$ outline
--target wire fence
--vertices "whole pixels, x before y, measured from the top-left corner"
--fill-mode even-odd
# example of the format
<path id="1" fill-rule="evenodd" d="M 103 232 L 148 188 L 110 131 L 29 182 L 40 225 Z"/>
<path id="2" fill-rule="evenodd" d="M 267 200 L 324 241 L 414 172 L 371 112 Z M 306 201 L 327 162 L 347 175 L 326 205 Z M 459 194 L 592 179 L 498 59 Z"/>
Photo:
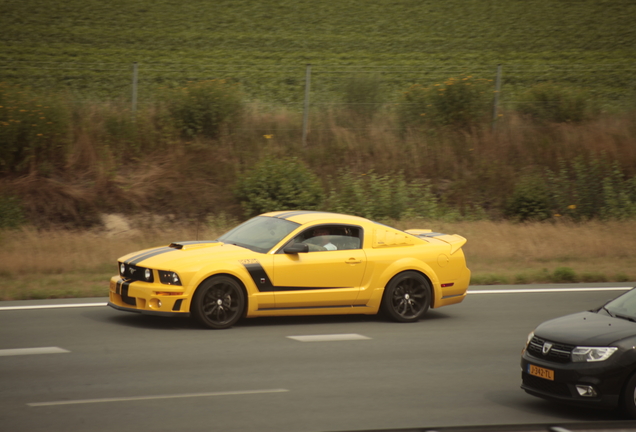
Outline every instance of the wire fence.
<path id="1" fill-rule="evenodd" d="M 630 110 L 636 108 L 636 63 L 626 64 L 484 64 L 456 65 L 448 64 L 399 66 L 381 65 L 280 65 L 228 64 L 208 65 L 164 63 L 106 63 L 9 61 L 0 61 L 0 82 L 20 84 L 42 91 L 63 90 L 70 91 L 77 100 L 104 103 L 114 100 L 129 101 L 134 112 L 140 104 L 154 104 L 162 89 L 183 86 L 190 82 L 218 79 L 239 83 L 246 98 L 246 103 L 259 109 L 283 108 L 303 113 L 303 142 L 305 138 L 310 109 L 362 104 L 343 100 L 343 85 L 356 77 L 373 76 L 384 89 L 382 101 L 366 102 L 376 105 L 394 105 L 402 103 L 399 96 L 413 84 L 430 85 L 456 77 L 467 76 L 491 81 L 493 92 L 493 123 L 498 113 L 530 102 L 522 99 L 523 91 L 543 82 L 585 91 L 598 107 L 616 110 Z"/>

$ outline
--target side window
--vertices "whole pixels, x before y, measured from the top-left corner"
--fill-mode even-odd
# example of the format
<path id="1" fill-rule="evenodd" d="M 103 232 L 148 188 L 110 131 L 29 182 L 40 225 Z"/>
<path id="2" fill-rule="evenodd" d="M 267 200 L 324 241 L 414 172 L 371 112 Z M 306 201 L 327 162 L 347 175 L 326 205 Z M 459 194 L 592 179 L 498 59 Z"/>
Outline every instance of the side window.
<path id="1" fill-rule="evenodd" d="M 361 249 L 361 229 L 357 227 L 337 225 L 325 225 L 308 229 L 295 238 L 295 242 L 309 245 L 309 252 L 319 251 L 342 250 Z"/>

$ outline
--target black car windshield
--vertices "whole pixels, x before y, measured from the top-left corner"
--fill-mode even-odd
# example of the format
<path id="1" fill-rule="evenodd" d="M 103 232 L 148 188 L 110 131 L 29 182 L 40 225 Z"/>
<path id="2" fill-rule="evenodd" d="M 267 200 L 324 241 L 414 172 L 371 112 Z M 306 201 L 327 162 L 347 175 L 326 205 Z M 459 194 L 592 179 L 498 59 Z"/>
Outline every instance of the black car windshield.
<path id="1" fill-rule="evenodd" d="M 266 253 L 274 246 L 290 233 L 300 226 L 300 224 L 283 219 L 272 217 L 262 216 L 258 216 L 247 221 L 221 236 L 217 239 L 224 243 L 232 244 L 243 247 L 261 253 Z"/>
<path id="2" fill-rule="evenodd" d="M 606 304 L 604 308 L 608 313 L 616 317 L 632 320 L 636 320 L 636 289 L 632 289 Z"/>

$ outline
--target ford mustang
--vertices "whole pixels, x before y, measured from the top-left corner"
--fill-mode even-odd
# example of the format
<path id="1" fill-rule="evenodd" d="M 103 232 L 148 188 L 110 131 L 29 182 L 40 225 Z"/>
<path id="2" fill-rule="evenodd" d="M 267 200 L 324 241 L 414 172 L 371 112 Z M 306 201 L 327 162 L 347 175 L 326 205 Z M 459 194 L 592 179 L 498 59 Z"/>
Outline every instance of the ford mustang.
<path id="1" fill-rule="evenodd" d="M 190 316 L 204 327 L 219 329 L 231 327 L 241 318 L 292 315 L 370 314 L 382 312 L 390 319 L 400 322 L 418 321 L 430 309 L 459 303 L 465 298 L 470 276 L 462 249 L 467 240 L 459 235 L 450 235 L 419 229 L 403 231 L 359 217 L 332 213 L 309 211 L 278 211 L 264 214 L 246 221 L 215 240 L 175 242 L 167 246 L 135 252 L 118 259 L 119 274 L 111 279 L 108 305 L 118 310 L 164 316 Z"/>

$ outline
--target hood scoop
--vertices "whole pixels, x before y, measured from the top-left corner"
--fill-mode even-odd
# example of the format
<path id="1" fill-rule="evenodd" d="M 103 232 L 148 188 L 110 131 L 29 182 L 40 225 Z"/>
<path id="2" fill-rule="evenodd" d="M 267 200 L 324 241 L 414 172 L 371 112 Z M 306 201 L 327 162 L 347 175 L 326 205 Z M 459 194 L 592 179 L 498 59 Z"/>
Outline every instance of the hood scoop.
<path id="1" fill-rule="evenodd" d="M 174 249 L 181 250 L 183 249 L 188 250 L 201 248 L 210 246 L 214 244 L 217 245 L 221 245 L 222 243 L 216 240 L 210 241 L 194 241 L 174 242 L 169 245 L 169 247 Z"/>

